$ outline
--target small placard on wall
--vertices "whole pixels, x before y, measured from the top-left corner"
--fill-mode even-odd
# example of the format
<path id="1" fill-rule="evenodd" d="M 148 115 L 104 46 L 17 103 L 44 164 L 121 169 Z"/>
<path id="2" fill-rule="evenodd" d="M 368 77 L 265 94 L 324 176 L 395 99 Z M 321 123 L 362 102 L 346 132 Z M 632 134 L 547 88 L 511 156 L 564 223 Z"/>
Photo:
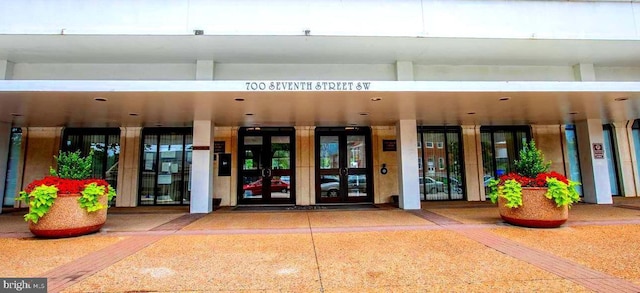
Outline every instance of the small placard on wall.
<path id="1" fill-rule="evenodd" d="M 397 151 L 396 140 L 383 140 L 383 152 L 393 151 Z"/>
<path id="2" fill-rule="evenodd" d="M 594 159 L 604 159 L 604 151 L 603 144 L 601 143 L 593 143 L 592 146 Z"/>
<path id="3" fill-rule="evenodd" d="M 214 141 L 214 153 L 225 153 L 225 141 Z"/>

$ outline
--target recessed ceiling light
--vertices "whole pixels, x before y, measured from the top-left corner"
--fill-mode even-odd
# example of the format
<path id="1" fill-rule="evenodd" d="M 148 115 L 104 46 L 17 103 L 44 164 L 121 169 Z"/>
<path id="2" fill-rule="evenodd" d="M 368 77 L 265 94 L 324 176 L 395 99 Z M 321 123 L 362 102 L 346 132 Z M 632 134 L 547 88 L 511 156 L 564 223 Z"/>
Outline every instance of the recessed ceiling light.
<path id="1" fill-rule="evenodd" d="M 625 101 L 629 99 L 628 97 L 618 97 L 620 98 L 616 98 L 613 100 L 618 101 Z"/>
<path id="2" fill-rule="evenodd" d="M 10 115 L 15 117 L 19 117 L 23 116 L 23 114 L 17 113 L 10 113 Z"/>
<path id="3" fill-rule="evenodd" d="M 103 102 L 107 101 L 107 99 L 102 97 L 97 97 L 93 99 L 96 101 Z"/>
<path id="4" fill-rule="evenodd" d="M 506 101 L 511 99 L 511 97 L 502 97 L 498 100 L 502 101 Z"/>
<path id="5" fill-rule="evenodd" d="M 356 123 L 349 123 L 350 126 L 355 126 L 358 124 Z"/>
<path id="6" fill-rule="evenodd" d="M 470 115 L 474 115 L 477 113 L 475 112 L 469 112 L 466 114 Z"/>
<path id="7" fill-rule="evenodd" d="M 164 125 L 160 123 L 155 123 L 157 124 L 153 124 L 157 127 L 160 127 Z"/>
<path id="8" fill-rule="evenodd" d="M 380 97 L 373 97 L 372 96 L 371 101 L 380 101 L 383 99 Z"/>
<path id="9" fill-rule="evenodd" d="M 370 114 L 366 112 L 360 112 L 359 115 L 363 116 L 367 116 Z"/>
<path id="10" fill-rule="evenodd" d="M 251 113 L 245 113 L 246 116 L 252 116 L 255 114 Z"/>
<path id="11" fill-rule="evenodd" d="M 579 113 L 580 112 L 572 111 L 574 112 L 569 112 L 570 115 L 575 115 Z"/>
<path id="12" fill-rule="evenodd" d="M 245 101 L 245 99 L 240 97 L 238 97 L 233 100 L 241 102 L 239 101 Z"/>
<path id="13" fill-rule="evenodd" d="M 132 116 L 137 116 L 140 114 L 136 113 L 130 113 L 127 115 Z"/>

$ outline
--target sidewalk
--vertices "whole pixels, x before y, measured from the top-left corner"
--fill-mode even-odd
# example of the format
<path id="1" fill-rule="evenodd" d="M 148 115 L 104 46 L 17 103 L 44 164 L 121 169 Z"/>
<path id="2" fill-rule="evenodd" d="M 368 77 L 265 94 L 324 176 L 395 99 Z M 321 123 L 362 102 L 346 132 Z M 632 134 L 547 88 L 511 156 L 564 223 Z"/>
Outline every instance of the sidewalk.
<path id="1" fill-rule="evenodd" d="M 48 277 L 50 292 L 200 291 L 295 292 L 524 292 L 640 292 L 640 199 L 621 199 L 613 206 L 578 204 L 570 211 L 570 221 L 559 229 L 531 229 L 509 226 L 500 220 L 495 207 L 489 204 L 460 202 L 424 203 L 421 211 L 404 211 L 386 206 L 376 210 L 327 210 L 260 212 L 235 212 L 227 207 L 205 215 L 189 215 L 180 210 L 114 210 L 100 233 L 71 239 L 43 240 L 31 238 L 20 214 L 0 215 L 0 242 L 3 252 L 0 256 L 0 277 Z"/>

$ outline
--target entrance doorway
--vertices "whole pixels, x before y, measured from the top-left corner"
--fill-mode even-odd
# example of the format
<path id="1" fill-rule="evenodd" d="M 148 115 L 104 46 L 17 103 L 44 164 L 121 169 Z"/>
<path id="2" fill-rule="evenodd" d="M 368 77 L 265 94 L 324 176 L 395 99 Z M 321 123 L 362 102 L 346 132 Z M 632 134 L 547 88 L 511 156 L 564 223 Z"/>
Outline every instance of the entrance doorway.
<path id="1" fill-rule="evenodd" d="M 373 188 L 371 144 L 371 132 L 369 127 L 332 127 L 330 128 L 316 128 L 315 136 L 316 180 L 316 203 L 350 203 L 373 202 Z"/>
<path id="2" fill-rule="evenodd" d="M 295 130 L 291 128 L 240 128 L 239 133 L 239 148 L 238 204 L 295 204 L 295 173 L 294 169 L 295 163 Z"/>

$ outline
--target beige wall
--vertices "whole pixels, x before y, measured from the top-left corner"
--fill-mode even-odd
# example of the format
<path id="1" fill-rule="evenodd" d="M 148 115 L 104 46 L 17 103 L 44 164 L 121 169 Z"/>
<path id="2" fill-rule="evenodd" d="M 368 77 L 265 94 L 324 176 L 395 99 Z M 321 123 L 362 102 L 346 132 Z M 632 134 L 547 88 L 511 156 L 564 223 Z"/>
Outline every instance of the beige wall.
<path id="1" fill-rule="evenodd" d="M 43 177 L 49 174 L 50 167 L 55 167 L 55 161 L 54 156 L 59 152 L 62 128 L 58 127 L 51 127 L 41 128 L 32 127 L 28 128 L 23 128 L 23 142 L 25 145 L 24 174 L 21 191 L 32 181 Z"/>
<path id="2" fill-rule="evenodd" d="M 397 152 L 383 152 L 383 140 L 396 140 L 396 126 L 374 126 L 372 129 L 372 138 L 373 164 L 374 192 L 374 203 L 386 203 L 391 202 L 390 195 L 399 195 L 398 180 L 398 175 Z M 386 164 L 388 171 L 386 175 L 381 174 L 380 171 L 382 164 Z"/>
<path id="3" fill-rule="evenodd" d="M 225 153 L 231 153 L 232 157 L 231 167 L 232 165 L 231 176 L 218 176 L 218 167 L 219 161 L 217 157 L 214 163 L 214 171 L 213 194 L 214 198 L 221 198 L 221 206 L 227 206 L 236 205 L 237 198 L 236 198 L 235 193 L 237 189 L 236 185 L 237 169 L 237 127 L 215 127 L 214 134 L 214 141 L 225 141 Z"/>
<path id="4" fill-rule="evenodd" d="M 141 127 L 121 127 L 120 138 L 120 155 L 118 165 L 118 184 L 116 202 L 116 207 L 133 207 L 137 205 L 138 193 L 138 184 L 140 159 Z"/>
<path id="5" fill-rule="evenodd" d="M 295 126 L 296 136 L 296 205 L 312 205 L 316 203 L 315 194 L 315 135 L 314 131 L 315 127 L 311 126 Z"/>
<path id="6" fill-rule="evenodd" d="M 628 197 L 637 197 L 636 188 L 636 179 L 634 175 L 634 162 L 632 159 L 632 153 L 635 147 L 633 141 L 631 133 L 631 127 L 633 123 L 633 120 L 629 121 L 613 123 L 613 128 L 615 141 L 615 145 L 617 154 L 619 171 L 620 178 L 622 182 L 621 191 L 623 196 Z"/>
<path id="7" fill-rule="evenodd" d="M 462 140 L 464 152 L 464 160 L 466 195 L 468 201 L 483 201 L 486 199 L 484 190 L 483 181 L 484 172 L 481 152 L 480 133 L 480 125 L 462 125 Z"/>

